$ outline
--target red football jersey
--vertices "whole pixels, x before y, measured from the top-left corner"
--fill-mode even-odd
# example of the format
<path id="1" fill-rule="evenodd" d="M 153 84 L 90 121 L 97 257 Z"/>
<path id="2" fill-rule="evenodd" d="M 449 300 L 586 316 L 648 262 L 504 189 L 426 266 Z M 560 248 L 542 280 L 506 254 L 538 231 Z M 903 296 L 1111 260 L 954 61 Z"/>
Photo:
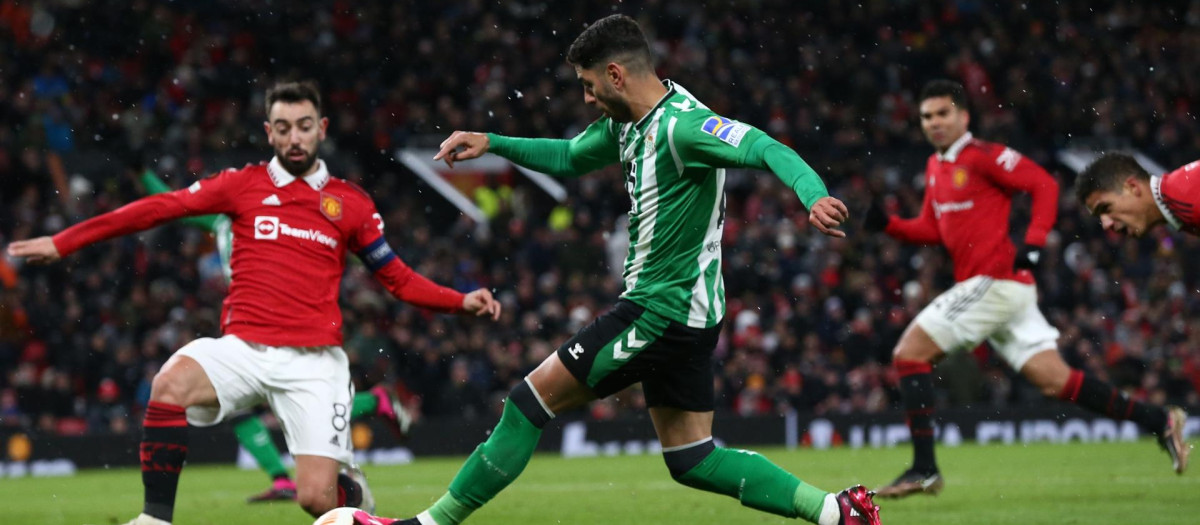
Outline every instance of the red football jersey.
<path id="1" fill-rule="evenodd" d="M 908 242 L 945 245 L 954 263 L 955 279 L 960 282 L 977 275 L 1033 283 L 1030 271 L 1014 272 L 1013 266 L 1016 250 L 1008 235 L 1012 195 L 1016 190 L 1032 194 L 1032 218 L 1024 238 L 1027 245 L 1043 246 L 1056 220 L 1059 187 L 1054 178 L 1038 165 L 1006 146 L 974 139 L 970 133 L 966 133 L 943 154 L 935 153 L 927 161 L 925 190 L 922 208 L 918 217 L 911 219 L 891 218 L 886 229 L 887 234 Z"/>
<path id="2" fill-rule="evenodd" d="M 1155 200 L 1167 221 L 1175 229 L 1200 236 L 1200 175 L 1200 161 L 1195 161 L 1162 176 L 1151 178 L 1151 186 Z"/>
<path id="3" fill-rule="evenodd" d="M 348 251 L 376 257 L 375 276 L 397 297 L 438 311 L 458 311 L 464 298 L 458 292 L 429 283 L 393 255 L 382 239 L 384 224 L 371 198 L 360 187 L 331 176 L 321 160 L 316 172 L 298 181 L 274 159 L 268 163 L 227 170 L 181 190 L 151 196 L 70 227 L 52 238 L 63 257 L 93 242 L 152 227 L 184 216 L 222 213 L 232 218 L 233 248 L 231 262 L 232 278 L 221 316 L 222 330 L 245 340 L 275 346 L 307 346 L 340 345 L 342 318 L 338 303 L 340 283 Z"/>

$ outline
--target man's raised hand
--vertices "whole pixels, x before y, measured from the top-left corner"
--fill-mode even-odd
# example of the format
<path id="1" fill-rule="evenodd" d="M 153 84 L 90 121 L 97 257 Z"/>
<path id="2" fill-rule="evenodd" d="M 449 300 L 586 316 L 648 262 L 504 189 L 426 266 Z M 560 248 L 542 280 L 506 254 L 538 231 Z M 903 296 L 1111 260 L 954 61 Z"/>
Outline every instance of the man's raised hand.
<path id="1" fill-rule="evenodd" d="M 439 152 L 433 157 L 434 161 L 443 160 L 449 167 L 453 168 L 454 162 L 477 158 L 486 153 L 490 145 L 490 139 L 485 133 L 456 131 L 441 143 Z"/>

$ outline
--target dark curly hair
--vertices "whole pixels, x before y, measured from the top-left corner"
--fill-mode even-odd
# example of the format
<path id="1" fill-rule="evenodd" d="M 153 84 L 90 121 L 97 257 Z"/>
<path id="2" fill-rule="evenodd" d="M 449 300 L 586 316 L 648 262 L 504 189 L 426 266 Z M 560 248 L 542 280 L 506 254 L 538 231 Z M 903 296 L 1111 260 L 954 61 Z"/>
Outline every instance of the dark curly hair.
<path id="1" fill-rule="evenodd" d="M 566 59 L 569 63 L 584 69 L 590 69 L 599 64 L 614 61 L 620 63 L 630 70 L 642 72 L 650 70 L 652 66 L 652 58 L 648 42 L 640 27 L 635 20 L 625 15 L 611 15 L 595 22 L 585 29 L 574 41 L 568 50 Z"/>
<path id="2" fill-rule="evenodd" d="M 267 90 L 265 98 L 266 113 L 269 114 L 271 108 L 275 102 L 296 103 L 307 100 L 312 103 L 318 114 L 321 114 L 321 96 L 315 82 L 308 80 L 303 81 L 285 82 L 278 83 Z"/>
<path id="3" fill-rule="evenodd" d="M 949 97 L 954 105 L 963 110 L 968 110 L 968 101 L 965 90 L 962 84 L 948 79 L 936 79 L 925 84 L 919 95 L 919 103 L 931 98 L 944 97 Z"/>
<path id="4" fill-rule="evenodd" d="M 1137 161 L 1134 157 L 1125 153 L 1113 152 L 1104 154 L 1085 168 L 1077 177 L 1075 183 L 1075 191 L 1077 199 L 1081 202 L 1086 201 L 1087 197 L 1096 191 L 1119 191 L 1125 179 L 1131 176 L 1144 180 L 1149 180 L 1150 175 Z"/>

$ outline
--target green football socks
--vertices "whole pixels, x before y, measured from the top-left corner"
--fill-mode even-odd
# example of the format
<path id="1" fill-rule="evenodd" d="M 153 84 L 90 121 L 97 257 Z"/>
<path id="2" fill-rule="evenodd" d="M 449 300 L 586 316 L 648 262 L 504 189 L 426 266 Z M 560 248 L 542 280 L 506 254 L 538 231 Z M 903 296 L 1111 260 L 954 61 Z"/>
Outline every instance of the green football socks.
<path id="1" fill-rule="evenodd" d="M 486 503 L 518 477 L 527 464 L 540 438 L 542 430 L 533 424 L 510 399 L 505 405 L 501 419 L 488 439 L 473 452 L 450 484 L 449 491 L 428 511 L 439 525 L 458 525 L 472 512 Z"/>
<path id="2" fill-rule="evenodd" d="M 774 514 L 792 518 L 799 517 L 814 523 L 818 521 L 828 493 L 804 483 L 794 476 L 771 462 L 760 454 L 746 450 L 715 448 L 702 462 L 681 476 L 678 481 L 687 486 L 736 498 L 745 506 Z"/>
<path id="3" fill-rule="evenodd" d="M 252 416 L 244 418 L 236 422 L 233 426 L 235 434 L 239 442 L 255 459 L 263 470 L 273 479 L 282 476 L 288 476 L 288 472 L 282 461 L 280 453 L 276 447 L 266 427 L 260 418 Z"/>
<path id="4" fill-rule="evenodd" d="M 426 522 L 430 518 L 439 525 L 458 525 L 474 511 L 489 501 L 519 476 L 528 463 L 540 438 L 543 426 L 553 417 L 540 402 L 526 382 L 516 387 L 506 402 L 501 418 L 487 440 L 477 447 L 461 468 L 451 483 L 448 492 L 443 496 L 419 518 Z"/>
<path id="5" fill-rule="evenodd" d="M 356 393 L 352 400 L 351 415 L 352 420 L 358 419 L 366 415 L 374 414 L 377 410 L 379 401 L 378 397 L 369 391 Z"/>

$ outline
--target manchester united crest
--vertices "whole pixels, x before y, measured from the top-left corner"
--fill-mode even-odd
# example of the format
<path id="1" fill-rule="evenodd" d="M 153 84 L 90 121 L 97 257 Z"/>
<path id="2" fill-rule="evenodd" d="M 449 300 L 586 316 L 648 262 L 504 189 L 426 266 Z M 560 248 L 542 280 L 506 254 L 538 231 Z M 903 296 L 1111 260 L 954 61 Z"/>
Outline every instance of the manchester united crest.
<path id="1" fill-rule="evenodd" d="M 322 192 L 320 200 L 320 209 L 323 215 L 333 221 L 337 221 L 342 218 L 343 208 L 342 200 L 336 196 Z"/>
<path id="2" fill-rule="evenodd" d="M 953 186 L 958 189 L 964 188 L 968 181 L 968 172 L 963 168 L 957 168 L 953 173 L 952 178 Z"/>

